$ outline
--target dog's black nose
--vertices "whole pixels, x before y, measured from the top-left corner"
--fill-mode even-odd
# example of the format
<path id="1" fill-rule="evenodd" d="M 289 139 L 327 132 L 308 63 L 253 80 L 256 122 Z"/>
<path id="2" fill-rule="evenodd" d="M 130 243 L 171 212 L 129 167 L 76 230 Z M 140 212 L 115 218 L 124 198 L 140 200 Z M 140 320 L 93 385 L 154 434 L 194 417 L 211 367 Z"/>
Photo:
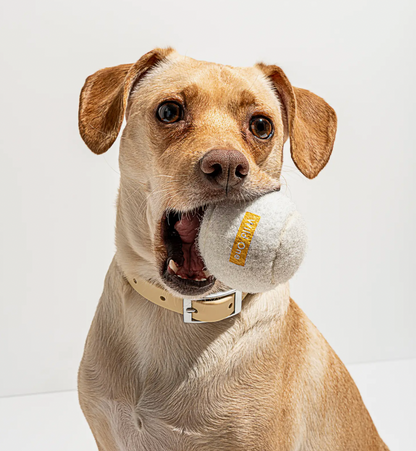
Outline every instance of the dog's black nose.
<path id="1" fill-rule="evenodd" d="M 215 149 L 206 153 L 200 160 L 200 168 L 204 177 L 210 184 L 220 188 L 227 188 L 234 187 L 242 183 L 249 173 L 249 163 L 246 157 L 240 151 L 234 150 Z"/>

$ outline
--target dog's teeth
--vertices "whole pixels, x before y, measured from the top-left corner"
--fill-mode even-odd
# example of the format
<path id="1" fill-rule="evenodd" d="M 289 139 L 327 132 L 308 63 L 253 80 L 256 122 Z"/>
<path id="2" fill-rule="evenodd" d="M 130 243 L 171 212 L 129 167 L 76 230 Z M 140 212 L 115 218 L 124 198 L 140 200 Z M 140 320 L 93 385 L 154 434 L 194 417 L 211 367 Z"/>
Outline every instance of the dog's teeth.
<path id="1" fill-rule="evenodd" d="M 169 262 L 169 266 L 172 271 L 176 274 L 178 270 L 178 267 L 176 263 L 171 259 Z"/>
<path id="2" fill-rule="evenodd" d="M 197 278 L 194 280 L 199 281 L 205 281 L 208 279 L 204 278 L 198 278 L 200 279 Z"/>
<path id="3" fill-rule="evenodd" d="M 176 276 L 182 279 L 187 279 L 187 277 L 184 277 L 178 274 L 176 274 Z"/>

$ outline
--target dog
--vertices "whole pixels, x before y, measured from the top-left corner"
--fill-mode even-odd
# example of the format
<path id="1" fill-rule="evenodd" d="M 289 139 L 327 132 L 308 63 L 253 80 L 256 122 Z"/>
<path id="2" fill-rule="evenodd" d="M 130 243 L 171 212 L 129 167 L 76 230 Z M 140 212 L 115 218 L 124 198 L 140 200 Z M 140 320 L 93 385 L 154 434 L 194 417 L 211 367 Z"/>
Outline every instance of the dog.
<path id="1" fill-rule="evenodd" d="M 334 111 L 323 99 L 309 91 L 293 87 L 280 67 L 260 63 L 246 69 L 199 61 L 179 55 L 173 48 L 156 49 L 142 56 L 136 63 L 102 69 L 87 78 L 80 95 L 79 131 L 86 144 L 96 154 L 103 154 L 116 140 L 125 117 L 126 124 L 121 137 L 119 163 L 121 176 L 117 202 L 116 251 L 106 277 L 104 287 L 86 342 L 78 376 L 79 401 L 100 451 L 223 451 L 227 450 L 292 451 L 365 451 L 388 450 L 377 431 L 353 381 L 342 362 L 291 297 L 287 282 L 268 292 L 245 295 L 238 313 L 233 292 L 210 274 L 194 245 L 205 206 L 215 203 L 252 199 L 280 188 L 284 142 L 290 138 L 292 159 L 302 174 L 311 179 L 317 176 L 331 157 L 338 122 Z"/>

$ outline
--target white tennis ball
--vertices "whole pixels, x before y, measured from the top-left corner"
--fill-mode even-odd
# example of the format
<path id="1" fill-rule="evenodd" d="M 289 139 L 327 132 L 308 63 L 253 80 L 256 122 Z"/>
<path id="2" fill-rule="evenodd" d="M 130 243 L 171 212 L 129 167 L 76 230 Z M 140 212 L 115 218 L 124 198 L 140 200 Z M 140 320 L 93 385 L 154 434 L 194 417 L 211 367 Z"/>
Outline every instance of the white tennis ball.
<path id="1" fill-rule="evenodd" d="M 251 293 L 268 291 L 290 279 L 298 269 L 305 255 L 307 240 L 305 222 L 290 199 L 279 192 L 272 192 L 248 203 L 225 203 L 209 206 L 204 215 L 200 228 L 198 240 L 198 248 L 207 268 L 217 279 L 233 289 Z"/>

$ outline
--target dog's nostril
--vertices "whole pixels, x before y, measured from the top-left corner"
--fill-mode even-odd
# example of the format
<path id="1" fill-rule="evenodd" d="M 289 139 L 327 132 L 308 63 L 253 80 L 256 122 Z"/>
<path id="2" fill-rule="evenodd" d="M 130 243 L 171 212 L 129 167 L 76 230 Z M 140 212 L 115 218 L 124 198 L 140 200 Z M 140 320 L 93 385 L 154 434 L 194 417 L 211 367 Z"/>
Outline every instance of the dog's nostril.
<path id="1" fill-rule="evenodd" d="M 223 169 L 221 163 L 216 161 L 216 160 L 212 161 L 212 160 L 208 158 L 206 159 L 202 159 L 201 162 L 200 166 L 203 173 L 210 176 L 214 177 L 219 175 L 221 174 Z"/>
<path id="2" fill-rule="evenodd" d="M 243 165 L 239 165 L 236 167 L 235 174 L 238 178 L 243 178 L 247 176 L 248 172 L 248 166 Z"/>
<path id="3" fill-rule="evenodd" d="M 211 176 L 215 178 L 216 177 L 222 174 L 222 168 L 221 164 L 215 164 L 211 166 L 212 170 L 212 171 L 208 173 Z"/>

